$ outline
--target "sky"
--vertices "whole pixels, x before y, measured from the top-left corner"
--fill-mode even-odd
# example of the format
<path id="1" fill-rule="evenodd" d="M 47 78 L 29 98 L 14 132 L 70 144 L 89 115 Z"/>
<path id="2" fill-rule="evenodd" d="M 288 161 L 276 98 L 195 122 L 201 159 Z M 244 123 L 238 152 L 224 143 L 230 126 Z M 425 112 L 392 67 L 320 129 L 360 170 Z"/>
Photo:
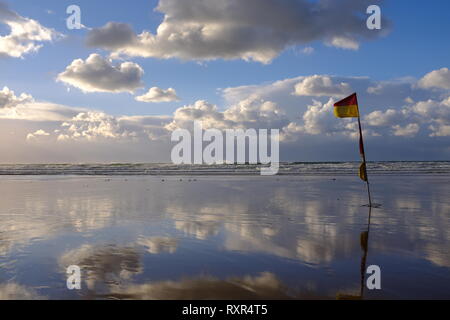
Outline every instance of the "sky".
<path id="1" fill-rule="evenodd" d="M 191 127 L 192 121 L 202 121 L 204 128 L 231 129 L 280 129 L 280 157 L 282 161 L 341 161 L 358 160 L 357 125 L 355 119 L 338 119 L 333 116 L 333 103 L 354 92 L 358 92 L 368 160 L 450 160 L 450 18 L 450 4 L 447 0 L 421 1 L 335 0 L 196 0 L 108 1 L 0 0 L 0 148 L 0 163 L 119 162 L 170 162 L 171 135 L 175 129 Z M 381 8 L 381 30 L 369 30 L 366 24 L 368 7 L 374 4 Z M 78 5 L 81 15 L 81 29 L 69 29 L 66 21 L 70 15 L 66 11 L 70 5 Z"/>

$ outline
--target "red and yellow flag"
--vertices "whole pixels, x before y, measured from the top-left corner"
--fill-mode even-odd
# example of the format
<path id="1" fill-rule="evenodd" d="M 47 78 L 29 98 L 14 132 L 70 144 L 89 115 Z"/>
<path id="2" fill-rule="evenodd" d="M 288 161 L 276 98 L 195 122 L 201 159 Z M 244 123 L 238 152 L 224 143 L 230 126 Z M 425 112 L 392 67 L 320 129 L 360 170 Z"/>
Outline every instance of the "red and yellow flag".
<path id="1" fill-rule="evenodd" d="M 368 181 L 367 174 L 366 163 L 364 162 L 362 162 L 359 169 L 359 175 L 360 179 L 366 182 Z"/>
<path id="2" fill-rule="evenodd" d="M 334 113 L 336 117 L 341 118 L 354 117 L 358 117 L 359 115 L 357 97 L 356 92 L 348 97 L 334 104 Z"/>
<path id="3" fill-rule="evenodd" d="M 363 139 L 360 120 L 359 117 L 359 110 L 357 98 L 357 94 L 355 93 L 338 102 L 334 106 L 334 113 L 336 117 L 341 118 L 355 117 L 358 118 L 359 130 L 360 135 L 359 144 L 360 153 L 362 160 L 362 162 L 359 168 L 359 176 L 362 180 L 366 182 L 368 181 L 367 174 L 367 170 L 366 166 Z"/>

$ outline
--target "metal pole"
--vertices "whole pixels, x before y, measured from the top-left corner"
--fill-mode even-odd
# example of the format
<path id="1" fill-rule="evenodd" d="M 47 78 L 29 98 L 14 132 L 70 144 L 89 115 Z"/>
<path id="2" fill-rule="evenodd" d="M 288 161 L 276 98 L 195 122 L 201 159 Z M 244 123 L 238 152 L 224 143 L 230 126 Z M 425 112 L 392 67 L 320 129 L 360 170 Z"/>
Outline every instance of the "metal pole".
<path id="1" fill-rule="evenodd" d="M 362 156 L 365 169 L 366 176 L 366 180 L 368 195 L 369 203 L 369 207 L 372 207 L 371 197 L 369 180 L 368 178 L 366 161 L 364 145 L 362 129 L 360 117 L 359 107 L 358 102 L 357 102 L 358 114 L 358 123 L 360 136 L 360 140 L 361 156 Z M 357 100 L 357 98 L 356 97 L 356 102 Z"/>

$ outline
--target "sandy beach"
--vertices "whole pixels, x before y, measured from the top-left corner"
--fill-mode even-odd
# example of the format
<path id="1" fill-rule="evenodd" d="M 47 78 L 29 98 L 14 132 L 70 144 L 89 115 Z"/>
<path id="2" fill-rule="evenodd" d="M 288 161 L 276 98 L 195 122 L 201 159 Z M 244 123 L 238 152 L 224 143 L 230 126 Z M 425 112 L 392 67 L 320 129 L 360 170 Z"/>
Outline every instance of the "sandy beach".
<path id="1" fill-rule="evenodd" d="M 361 233 L 367 231 L 368 216 L 367 197 L 364 186 L 355 176 L 322 176 L 235 177 L 217 176 L 101 176 L 3 176 L 0 181 L 2 200 L 0 204 L 0 298 L 65 299 L 304 299 L 314 298 L 333 299 L 346 295 L 360 295 L 361 260 L 365 252 L 360 240 Z M 380 266 L 382 274 L 382 290 L 365 290 L 363 299 L 386 299 L 450 298 L 450 215 L 450 187 L 448 176 L 430 175 L 379 176 L 372 177 L 373 199 L 382 207 L 372 209 L 369 238 L 366 253 L 367 263 Z M 83 269 L 81 290 L 68 290 L 66 286 L 66 267 L 76 264 Z"/>

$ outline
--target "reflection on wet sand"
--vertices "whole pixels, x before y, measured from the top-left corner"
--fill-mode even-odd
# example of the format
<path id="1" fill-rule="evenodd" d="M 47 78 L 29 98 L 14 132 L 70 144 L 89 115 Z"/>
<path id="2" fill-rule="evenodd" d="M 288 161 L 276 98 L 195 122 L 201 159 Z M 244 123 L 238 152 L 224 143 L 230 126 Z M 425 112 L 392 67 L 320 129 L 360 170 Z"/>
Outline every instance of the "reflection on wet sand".
<path id="1" fill-rule="evenodd" d="M 162 300 L 174 299 L 179 300 L 213 300 L 236 299 L 248 300 L 263 299 L 308 299 L 318 298 L 318 296 L 308 293 L 297 293 L 285 286 L 273 273 L 267 272 L 263 272 L 256 276 L 232 277 L 225 280 L 221 280 L 212 276 L 202 276 L 194 278 L 188 278 L 177 281 L 163 281 L 131 285 L 111 293 L 106 297 L 125 299 Z"/>
<path id="2" fill-rule="evenodd" d="M 111 286 L 119 286 L 122 282 L 130 280 L 132 276 L 140 273 L 144 270 L 140 260 L 140 255 L 135 248 L 129 247 L 120 247 L 113 245 L 101 247 L 89 245 L 84 245 L 79 248 L 71 250 L 63 254 L 59 260 L 59 264 L 64 272 L 69 265 L 78 265 L 83 271 L 83 279 L 88 289 L 96 292 L 103 291 L 108 291 Z"/>
<path id="3" fill-rule="evenodd" d="M 371 223 L 372 211 L 372 207 L 369 207 L 368 218 L 367 230 L 361 232 L 360 237 L 360 241 L 361 249 L 363 253 L 361 260 L 360 269 L 360 290 L 359 295 L 352 295 L 340 293 L 337 294 L 337 299 L 342 300 L 359 300 L 364 298 L 364 291 L 366 287 L 366 282 L 365 284 L 367 265 L 367 260 L 369 245 L 369 236 Z"/>
<path id="4" fill-rule="evenodd" d="M 34 290 L 18 284 L 16 283 L 8 283 L 4 284 L 0 284 L 0 300 L 42 300 L 46 298 L 37 294 Z"/>
<path id="5" fill-rule="evenodd" d="M 78 265 L 83 269 L 83 285 L 89 293 L 83 292 L 82 297 L 113 297 L 153 299 L 168 298 L 263 298 L 336 297 L 337 293 L 371 298 L 367 292 L 360 292 L 360 262 L 367 263 L 369 230 L 360 231 L 367 226 L 367 208 L 361 207 L 365 200 L 360 184 L 345 176 L 333 181 L 327 177 L 259 179 L 246 177 L 201 179 L 188 187 L 177 180 L 153 178 L 109 178 L 73 178 L 38 180 L 16 179 L 1 181 L 0 190 L 6 198 L 0 205 L 0 284 L 2 297 L 21 295 L 31 298 L 37 296 L 79 298 L 76 292 L 66 292 L 63 283 L 67 266 Z M 449 283 L 450 253 L 449 186 L 445 179 L 431 178 L 432 183 L 415 178 L 415 184 L 411 184 L 407 176 L 393 183 L 373 182 L 386 189 L 373 190 L 384 207 L 373 209 L 370 224 L 370 257 L 396 261 L 393 268 L 403 268 L 405 263 L 417 263 L 415 279 L 423 287 L 431 281 L 435 287 L 442 288 Z M 32 271 L 32 262 L 44 271 L 32 283 L 24 275 Z M 401 288 L 400 282 L 390 289 L 400 295 L 411 293 Z M 419 298 L 424 293 L 418 290 L 411 295 Z M 446 298 L 443 288 L 435 294 Z M 434 279 L 425 275 L 436 273 Z M 49 258 L 40 260 L 41 255 Z"/>

